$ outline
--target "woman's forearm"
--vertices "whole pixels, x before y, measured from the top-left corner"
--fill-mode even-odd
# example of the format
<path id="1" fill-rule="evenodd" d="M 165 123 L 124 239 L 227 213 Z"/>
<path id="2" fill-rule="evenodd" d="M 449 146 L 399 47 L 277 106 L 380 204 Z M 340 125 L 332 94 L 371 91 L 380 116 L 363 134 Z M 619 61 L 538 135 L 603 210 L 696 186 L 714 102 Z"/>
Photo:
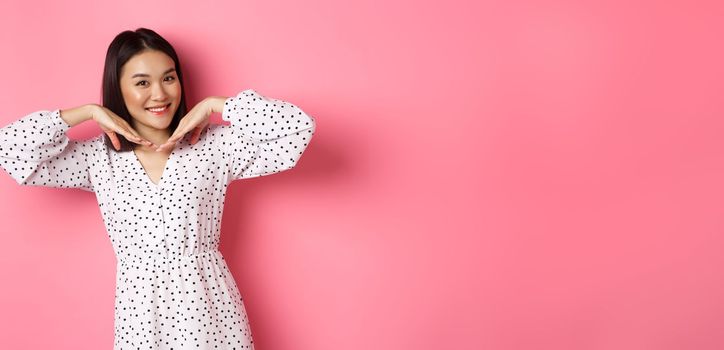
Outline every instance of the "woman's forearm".
<path id="1" fill-rule="evenodd" d="M 209 107 L 208 108 L 210 109 L 211 113 L 222 113 L 224 109 L 224 104 L 228 97 L 222 96 L 211 96 L 206 98 L 206 102 Z"/>
<path id="2" fill-rule="evenodd" d="M 60 116 L 68 125 L 72 127 L 83 122 L 93 118 L 93 109 L 95 106 L 91 104 L 87 104 L 78 107 L 60 110 Z"/>

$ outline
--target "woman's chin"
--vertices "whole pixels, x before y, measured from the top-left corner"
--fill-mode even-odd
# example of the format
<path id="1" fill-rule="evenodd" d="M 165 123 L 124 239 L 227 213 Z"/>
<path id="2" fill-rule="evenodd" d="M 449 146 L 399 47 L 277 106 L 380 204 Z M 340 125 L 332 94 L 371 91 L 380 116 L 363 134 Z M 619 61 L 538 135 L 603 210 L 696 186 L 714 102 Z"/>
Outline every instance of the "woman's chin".
<path id="1" fill-rule="evenodd" d="M 172 117 L 165 118 L 161 118 L 151 119 L 146 117 L 144 118 L 135 118 L 135 125 L 141 124 L 147 128 L 159 130 L 167 130 L 171 123 Z"/>

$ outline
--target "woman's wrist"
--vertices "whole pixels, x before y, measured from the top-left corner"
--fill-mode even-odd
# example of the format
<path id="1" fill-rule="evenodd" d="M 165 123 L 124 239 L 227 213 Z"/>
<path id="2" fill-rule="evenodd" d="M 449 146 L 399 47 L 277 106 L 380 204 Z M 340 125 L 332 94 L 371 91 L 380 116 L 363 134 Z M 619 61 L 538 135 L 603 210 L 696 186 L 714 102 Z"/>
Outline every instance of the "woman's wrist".
<path id="1" fill-rule="evenodd" d="M 224 106 L 225 102 L 228 98 L 229 97 L 219 96 L 206 97 L 205 102 L 209 109 L 210 113 L 223 113 Z"/>
<path id="2" fill-rule="evenodd" d="M 98 105 L 92 104 L 86 104 L 74 108 L 64 109 L 60 109 L 60 117 L 71 127 L 81 123 L 88 120 L 93 119 L 93 114 Z"/>

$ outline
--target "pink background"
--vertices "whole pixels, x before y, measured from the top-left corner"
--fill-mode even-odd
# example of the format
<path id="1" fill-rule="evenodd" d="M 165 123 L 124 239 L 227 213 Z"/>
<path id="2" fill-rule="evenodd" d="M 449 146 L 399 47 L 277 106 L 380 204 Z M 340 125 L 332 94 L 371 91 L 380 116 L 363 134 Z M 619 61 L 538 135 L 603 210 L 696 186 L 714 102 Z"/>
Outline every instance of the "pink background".
<path id="1" fill-rule="evenodd" d="M 207 95 L 231 95 L 248 88 L 297 104 L 319 122 L 316 135 L 297 167 L 289 172 L 237 182 L 229 189 L 220 246 L 244 296 L 257 349 L 724 349 L 724 281 L 722 252 L 724 153 L 722 111 L 724 8 L 719 2 L 662 1 L 458 1 L 244 1 L 208 2 L 142 1 L 46 3 L 0 2 L 0 98 L 2 126 L 30 112 L 100 102 L 101 75 L 106 48 L 117 32 L 142 26 L 156 30 L 175 46 L 183 63 L 191 106 Z M 0 349 L 108 349 L 112 347 L 115 258 L 93 194 L 77 190 L 20 187 L 6 174 L 0 176 L 2 239 L 0 246 Z M 72 138 L 87 138 L 101 131 L 89 121 L 69 131 Z"/>

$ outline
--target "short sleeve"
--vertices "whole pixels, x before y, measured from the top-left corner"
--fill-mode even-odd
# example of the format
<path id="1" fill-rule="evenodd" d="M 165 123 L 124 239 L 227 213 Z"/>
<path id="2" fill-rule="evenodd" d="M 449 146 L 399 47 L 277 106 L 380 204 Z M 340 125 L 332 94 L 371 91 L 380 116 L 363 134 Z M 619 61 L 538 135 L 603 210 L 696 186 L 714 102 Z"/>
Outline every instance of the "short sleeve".
<path id="1" fill-rule="evenodd" d="M 0 129 L 0 165 L 19 185 L 52 187 L 59 188 L 79 188 L 87 191 L 94 192 L 89 168 L 94 139 L 82 141 L 70 140 L 65 133 L 70 127 L 60 116 L 60 109 L 50 111 L 44 110 L 31 113 L 15 121 Z"/>
<path id="2" fill-rule="evenodd" d="M 226 99 L 221 119 L 230 122 L 230 126 L 224 126 L 218 136 L 222 140 L 217 140 L 226 151 L 229 156 L 229 166 L 231 170 L 231 181 L 236 180 L 272 174 L 294 168 L 307 147 L 315 131 L 316 124 L 314 119 L 295 105 L 288 102 L 263 96 L 254 90 L 250 89 L 241 92 L 237 95 Z"/>

